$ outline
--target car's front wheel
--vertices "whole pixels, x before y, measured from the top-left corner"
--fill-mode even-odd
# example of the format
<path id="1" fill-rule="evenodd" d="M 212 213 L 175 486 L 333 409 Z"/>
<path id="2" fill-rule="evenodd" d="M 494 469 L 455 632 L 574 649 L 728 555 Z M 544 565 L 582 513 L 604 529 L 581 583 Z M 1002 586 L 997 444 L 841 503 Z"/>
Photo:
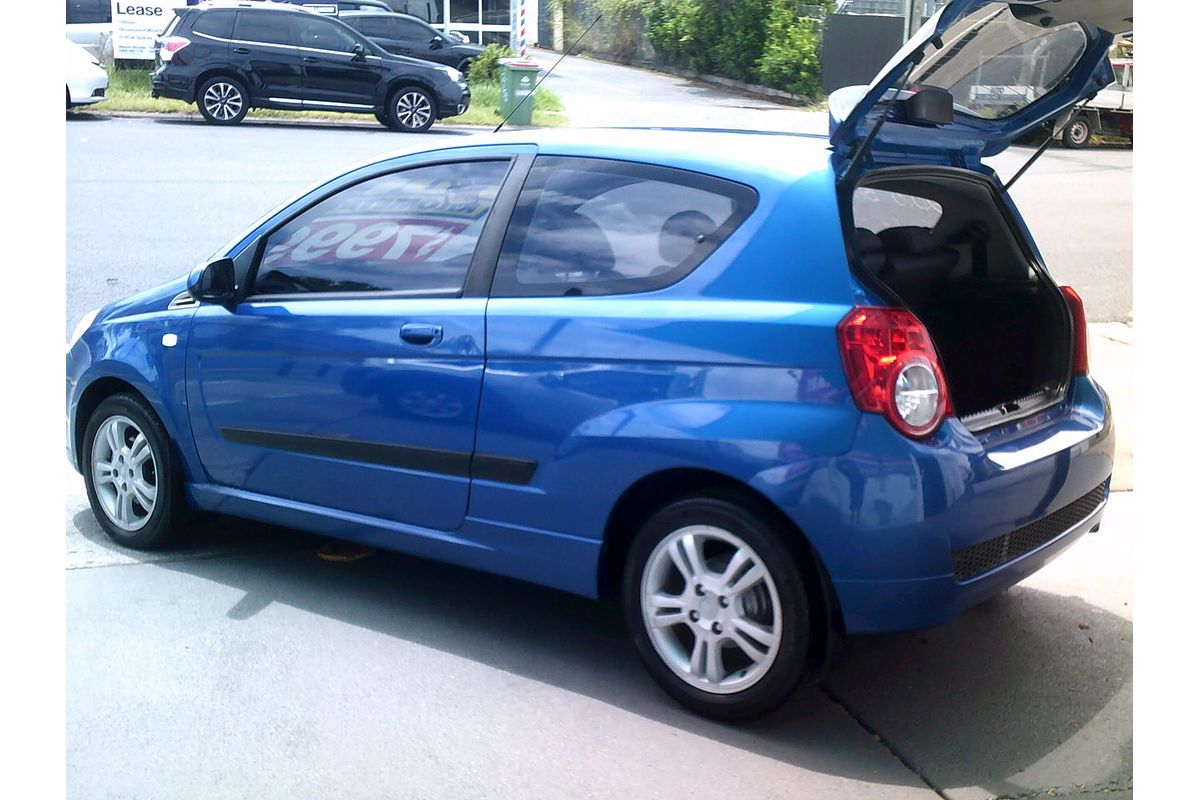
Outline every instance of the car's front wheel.
<path id="1" fill-rule="evenodd" d="M 427 91 L 418 87 L 413 86 L 399 88 L 390 97 L 388 107 L 388 123 L 390 127 L 404 132 L 421 133 L 430 129 L 436 117 L 434 99 Z"/>
<path id="2" fill-rule="evenodd" d="M 803 676 L 810 640 L 810 616 L 802 575 L 792 554 L 764 518 L 728 500 L 712 497 L 690 497 L 663 508 L 647 521 L 632 542 L 623 580 L 623 600 L 628 625 L 642 659 L 657 683 L 680 703 L 703 715 L 727 721 L 760 716 L 786 701 Z"/>
<path id="3" fill-rule="evenodd" d="M 83 439 L 83 470 L 87 494 L 93 514 L 112 539 L 123 546 L 141 549 L 149 549 L 165 544 L 188 513 L 182 497 L 182 486 L 172 465 L 168 435 L 155 414 L 143 400 L 132 394 L 119 394 L 104 400 L 90 417 Z"/>
<path id="4" fill-rule="evenodd" d="M 197 94 L 197 99 L 199 111 L 206 121 L 216 124 L 235 124 L 241 122 L 249 111 L 249 104 L 246 91 L 240 82 L 226 76 L 216 76 L 204 82 Z"/>

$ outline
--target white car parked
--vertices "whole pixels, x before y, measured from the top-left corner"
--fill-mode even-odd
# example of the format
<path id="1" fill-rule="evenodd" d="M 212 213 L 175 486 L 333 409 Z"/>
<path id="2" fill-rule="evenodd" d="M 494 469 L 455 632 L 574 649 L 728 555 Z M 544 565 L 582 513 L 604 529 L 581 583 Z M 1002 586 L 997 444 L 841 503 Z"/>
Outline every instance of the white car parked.
<path id="1" fill-rule="evenodd" d="M 95 103 L 104 100 L 108 84 L 107 72 L 96 58 L 78 45 L 68 40 L 64 40 L 66 47 L 66 102 L 68 108 L 78 105 Z"/>

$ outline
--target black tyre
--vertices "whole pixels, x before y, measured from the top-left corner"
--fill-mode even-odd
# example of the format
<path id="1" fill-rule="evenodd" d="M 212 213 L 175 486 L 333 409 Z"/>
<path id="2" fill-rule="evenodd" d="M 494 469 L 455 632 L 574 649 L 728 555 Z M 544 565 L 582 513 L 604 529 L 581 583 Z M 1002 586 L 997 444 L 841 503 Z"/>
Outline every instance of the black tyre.
<path id="1" fill-rule="evenodd" d="M 131 394 L 119 394 L 108 398 L 99 405 L 88 422 L 82 442 L 82 464 L 88 499 L 95 517 L 113 540 L 123 546 L 140 549 L 151 549 L 164 545 L 190 517 L 182 492 L 180 472 L 173 459 L 166 431 L 153 411 L 141 398 Z"/>
<path id="2" fill-rule="evenodd" d="M 1091 124 L 1085 115 L 1077 113 L 1063 130 L 1062 138 L 1064 146 L 1071 148 L 1083 148 L 1089 144 L 1093 133 Z"/>
<path id="3" fill-rule="evenodd" d="M 412 133 L 422 133 L 429 130 L 436 118 L 436 105 L 431 95 L 424 89 L 414 86 L 400 87 L 389 96 L 387 112 L 389 126 L 396 130 Z"/>
<path id="4" fill-rule="evenodd" d="M 681 704 L 702 715 L 720 720 L 741 720 L 765 714 L 788 699 L 803 676 L 810 643 L 810 613 L 802 575 L 796 560 L 769 524 L 738 504 L 714 497 L 691 497 L 673 503 L 657 512 L 636 535 L 626 561 L 622 589 L 626 621 L 640 655 L 656 682 Z"/>
<path id="5" fill-rule="evenodd" d="M 468 72 L 471 59 L 464 59 L 459 62 L 456 68 L 459 72 L 463 73 L 464 77 Z"/>
<path id="6" fill-rule="evenodd" d="M 204 81 L 197 92 L 196 101 L 200 112 L 206 121 L 215 124 L 236 124 L 244 119 L 249 109 L 249 98 L 245 88 L 238 80 L 227 76 L 215 76 Z"/>

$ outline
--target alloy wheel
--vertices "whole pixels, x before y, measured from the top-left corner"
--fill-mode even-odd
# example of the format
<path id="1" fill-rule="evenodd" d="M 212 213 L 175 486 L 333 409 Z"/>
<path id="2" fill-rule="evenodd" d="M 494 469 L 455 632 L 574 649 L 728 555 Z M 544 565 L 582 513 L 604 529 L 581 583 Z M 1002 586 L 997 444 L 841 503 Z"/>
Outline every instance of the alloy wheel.
<path id="1" fill-rule="evenodd" d="M 765 677 L 779 653 L 782 636 L 782 609 L 777 588 L 761 557 L 747 543 L 727 530 L 709 525 L 693 525 L 672 532 L 659 542 L 648 558 L 641 579 L 642 618 L 651 643 L 663 661 L 683 682 L 708 693 L 725 694 L 743 691 Z"/>
<path id="2" fill-rule="evenodd" d="M 233 119 L 241 113 L 244 103 L 241 91 L 235 86 L 227 82 L 219 81 L 210 85 L 204 93 L 203 102 L 205 109 L 213 118 L 225 122 Z"/>
<path id="3" fill-rule="evenodd" d="M 420 92 L 414 91 L 406 91 L 397 96 L 395 103 L 396 117 L 403 127 L 415 129 L 424 127 L 429 121 L 432 115 L 432 106 L 427 96 Z"/>
<path id="4" fill-rule="evenodd" d="M 113 416 L 104 421 L 97 430 L 91 452 L 91 467 L 96 496 L 103 511 L 110 521 L 122 530 L 130 532 L 141 530 L 149 520 L 155 508 L 158 492 L 158 467 L 149 441 L 144 433 L 128 416 Z"/>

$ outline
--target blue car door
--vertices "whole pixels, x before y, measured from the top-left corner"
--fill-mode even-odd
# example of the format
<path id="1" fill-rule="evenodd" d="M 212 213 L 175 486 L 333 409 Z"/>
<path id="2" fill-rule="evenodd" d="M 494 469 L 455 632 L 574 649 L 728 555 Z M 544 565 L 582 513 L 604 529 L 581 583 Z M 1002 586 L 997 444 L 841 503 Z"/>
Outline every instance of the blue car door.
<path id="1" fill-rule="evenodd" d="M 495 256 L 485 243 L 502 235 L 503 220 L 490 213 L 514 161 L 506 155 L 413 165 L 354 181 L 325 196 L 315 193 L 278 217 L 253 245 L 253 259 L 236 305 L 204 304 L 196 311 L 188 348 L 188 399 L 197 449 L 210 482 L 297 504 L 442 530 L 457 529 L 464 520 L 483 366 L 486 289 L 473 291 L 472 275 L 490 272 Z"/>

